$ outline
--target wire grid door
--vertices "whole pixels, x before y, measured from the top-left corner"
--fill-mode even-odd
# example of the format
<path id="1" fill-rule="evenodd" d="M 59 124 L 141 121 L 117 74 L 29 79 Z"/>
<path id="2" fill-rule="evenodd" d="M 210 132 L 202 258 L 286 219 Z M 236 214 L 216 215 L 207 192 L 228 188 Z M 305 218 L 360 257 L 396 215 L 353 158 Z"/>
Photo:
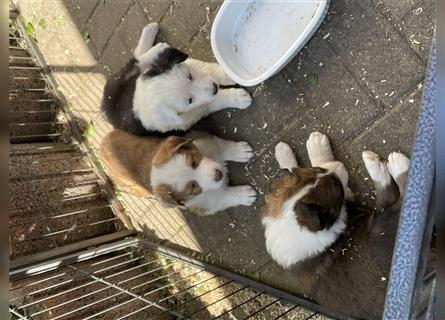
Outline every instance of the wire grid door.
<path id="1" fill-rule="evenodd" d="M 119 218 L 119 209 L 105 191 L 103 179 L 97 174 L 97 169 L 84 147 L 80 138 L 72 139 L 74 135 L 71 124 L 62 107 L 62 103 L 54 93 L 45 70 L 38 62 L 37 56 L 19 28 L 19 22 L 13 15 L 9 28 L 9 121 L 9 211 L 10 234 L 9 241 L 11 266 L 14 267 L 33 260 L 32 255 L 53 256 L 62 252 L 60 248 L 67 245 L 78 248 L 92 245 L 91 241 L 85 244 L 81 241 L 108 239 L 117 239 L 132 233 L 125 229 Z M 48 250 L 55 250 L 52 254 Z"/>
<path id="2" fill-rule="evenodd" d="M 248 279 L 239 276 L 213 266 L 209 267 L 192 258 L 136 238 L 113 243 L 83 252 L 11 272 L 9 311 L 12 319 L 159 319 L 312 319 L 325 320 L 329 318 L 314 310 L 316 306 L 307 301 L 296 298 L 291 303 L 285 300 L 286 294 L 282 292 L 282 297 L 273 296 L 266 293 L 267 287 Z"/>
<path id="3" fill-rule="evenodd" d="M 109 124 L 100 115 L 100 99 L 96 100 L 97 96 L 101 96 L 103 91 L 97 92 L 93 89 L 105 84 L 94 75 L 89 75 L 81 80 L 73 72 L 68 76 L 63 77 L 51 71 L 52 67 L 47 65 L 43 56 L 40 52 L 37 44 L 33 42 L 23 29 L 24 25 L 17 19 L 16 24 L 22 28 L 10 28 L 10 66 L 26 63 L 31 67 L 41 80 L 35 83 L 43 86 L 36 88 L 23 88 L 15 93 L 13 104 L 22 103 L 24 109 L 19 112 L 10 112 L 11 122 L 10 127 L 18 133 L 20 137 L 12 137 L 18 142 L 23 142 L 25 138 L 39 139 L 46 142 L 59 139 L 70 139 L 70 134 L 63 135 L 63 130 L 67 125 L 79 127 L 81 133 L 80 140 L 85 139 L 82 135 L 88 128 L 88 121 L 94 119 L 94 135 L 88 139 L 88 147 L 92 150 L 99 150 L 100 142 L 109 131 Z M 118 189 L 114 194 L 127 209 L 126 216 L 130 217 L 138 231 L 149 230 L 153 238 L 166 239 L 177 245 L 196 251 L 202 251 L 203 249 L 187 222 L 187 218 L 178 209 L 164 209 L 153 197 L 143 199 Z M 83 198 L 76 198 L 72 201 L 81 200 L 89 201 L 100 195 L 96 188 L 97 184 L 91 179 L 91 184 L 85 185 L 84 189 L 90 188 L 88 192 L 82 194 Z M 76 90 L 82 90 L 88 97 L 84 99 L 72 99 L 69 104 L 62 95 L 70 96 Z M 47 130 L 39 132 L 39 138 L 33 132 L 29 138 L 29 128 L 33 129 L 37 128 Z M 64 105 L 67 118 L 61 120 L 57 118 Z M 123 220 L 124 214 L 119 216 L 127 226 L 130 219 Z M 25 93 L 32 101 L 23 101 Z M 24 119 L 18 117 L 26 114 L 28 118 Z M 105 221 L 101 226 L 110 225 Z M 38 121 L 47 122 L 37 125 Z M 62 89 L 64 94 L 55 89 Z M 26 85 L 33 82 L 27 80 Z M 88 215 L 83 212 L 78 215 Z M 90 214 L 94 210 L 89 210 Z"/>

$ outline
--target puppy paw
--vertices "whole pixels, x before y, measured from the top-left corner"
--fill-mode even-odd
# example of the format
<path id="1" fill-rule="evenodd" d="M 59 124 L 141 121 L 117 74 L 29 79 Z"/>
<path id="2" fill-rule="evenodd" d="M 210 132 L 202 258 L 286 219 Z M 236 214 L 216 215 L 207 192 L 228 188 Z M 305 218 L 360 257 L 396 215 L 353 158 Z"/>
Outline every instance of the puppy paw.
<path id="1" fill-rule="evenodd" d="M 392 152 L 388 157 L 388 170 L 391 176 L 395 179 L 401 175 L 407 173 L 409 169 L 410 164 L 410 160 L 408 157 L 401 153 L 397 152 Z"/>
<path id="2" fill-rule="evenodd" d="M 307 141 L 306 145 L 308 153 L 312 166 L 315 167 L 319 166 L 325 163 L 335 161 L 329 139 L 327 136 L 319 132 L 315 131 L 315 132 L 311 133 Z"/>
<path id="3" fill-rule="evenodd" d="M 298 165 L 295 157 L 292 150 L 289 145 L 283 142 L 280 142 L 276 145 L 275 150 L 275 156 L 278 163 L 281 169 L 285 169 L 292 170 L 292 168 L 298 167 Z"/>
<path id="4" fill-rule="evenodd" d="M 362 157 L 365 164 L 367 170 L 372 180 L 379 185 L 384 186 L 391 184 L 391 178 L 389 174 L 386 162 L 382 160 L 379 155 L 371 151 L 367 150 L 362 153 Z"/>
<path id="5" fill-rule="evenodd" d="M 238 186 L 233 188 L 236 188 L 235 196 L 237 197 L 237 201 L 238 205 L 250 206 L 254 203 L 257 197 L 257 193 L 256 192 L 252 187 L 248 185 L 243 185 L 245 186 Z"/>
<path id="6" fill-rule="evenodd" d="M 154 46 L 153 47 L 151 50 L 156 50 L 157 52 L 161 52 L 170 47 L 170 45 L 164 42 L 159 42 L 161 43 L 158 43 Z"/>
<path id="7" fill-rule="evenodd" d="M 231 92 L 233 103 L 233 107 L 240 109 L 245 109 L 249 107 L 252 103 L 253 100 L 250 94 L 250 93 L 243 89 L 232 89 L 233 91 Z"/>
<path id="8" fill-rule="evenodd" d="M 233 146 L 230 151 L 230 155 L 231 161 L 240 162 L 246 162 L 250 160 L 253 157 L 254 153 L 253 149 L 247 142 L 243 141 L 239 142 L 235 142 Z"/>
<path id="9" fill-rule="evenodd" d="M 152 36 L 153 34 L 156 35 L 159 31 L 159 24 L 157 22 L 153 22 L 146 25 L 143 30 L 144 33 L 150 33 Z"/>

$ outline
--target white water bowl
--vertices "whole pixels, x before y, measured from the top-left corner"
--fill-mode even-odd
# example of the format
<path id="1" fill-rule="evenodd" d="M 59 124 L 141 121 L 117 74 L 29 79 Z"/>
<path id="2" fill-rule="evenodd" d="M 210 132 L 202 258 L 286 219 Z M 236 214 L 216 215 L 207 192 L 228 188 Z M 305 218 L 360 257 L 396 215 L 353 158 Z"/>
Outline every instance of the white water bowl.
<path id="1" fill-rule="evenodd" d="M 214 21 L 211 32 L 211 44 L 216 59 L 231 79 L 243 86 L 252 86 L 260 83 L 279 71 L 299 52 L 321 24 L 328 10 L 330 0 L 226 0 L 221 7 Z"/>

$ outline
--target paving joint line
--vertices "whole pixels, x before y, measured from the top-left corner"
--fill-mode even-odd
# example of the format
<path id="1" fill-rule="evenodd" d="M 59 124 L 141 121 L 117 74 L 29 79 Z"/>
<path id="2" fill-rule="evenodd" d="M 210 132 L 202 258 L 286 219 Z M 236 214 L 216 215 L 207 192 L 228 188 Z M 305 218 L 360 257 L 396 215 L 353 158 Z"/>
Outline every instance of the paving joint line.
<path id="1" fill-rule="evenodd" d="M 388 10 L 385 14 L 382 10 L 379 9 L 379 12 L 385 19 L 394 30 L 400 37 L 402 41 L 406 43 L 409 47 L 411 52 L 419 59 L 422 65 L 426 67 L 428 66 L 428 62 L 425 62 L 422 56 L 416 51 L 415 51 L 405 33 L 400 30 L 397 26 L 396 22 L 400 23 L 404 21 L 410 12 L 412 11 L 411 8 L 406 11 L 400 19 L 395 18 L 392 14 L 390 10 L 386 8 L 384 4 L 381 5 Z M 389 20 L 387 17 L 388 15 L 390 18 Z M 376 8 L 377 10 L 377 5 Z"/>
<path id="2" fill-rule="evenodd" d="M 371 122 L 370 122 L 366 125 L 360 129 L 356 131 L 356 134 L 348 139 L 344 139 L 350 143 L 354 142 L 364 134 L 367 128 L 371 130 L 376 126 L 378 125 L 378 121 L 384 120 L 393 114 L 401 109 L 403 103 L 400 103 L 395 106 L 391 108 L 389 108 L 387 112 L 383 112 Z M 406 91 L 404 95 L 400 98 L 406 98 L 408 97 L 416 91 L 409 91 L 411 92 Z M 419 83 L 423 83 L 421 81 L 417 83 L 416 88 Z"/>
<path id="3" fill-rule="evenodd" d="M 198 25 L 198 29 L 191 37 L 188 41 L 188 43 L 190 43 L 194 41 L 196 39 L 203 29 L 212 24 L 212 23 L 210 20 L 210 16 L 214 14 L 218 9 L 219 11 L 219 7 L 216 7 L 215 9 L 211 11 L 209 10 L 208 14 L 206 16 L 206 20 L 202 26 Z"/>
<path id="4" fill-rule="evenodd" d="M 164 21 L 166 17 L 172 15 L 177 3 L 175 0 L 173 0 L 170 4 L 169 6 L 164 12 L 159 19 L 159 24 L 161 25 Z M 170 13 L 167 12 L 171 11 L 170 12 Z"/>
<path id="5" fill-rule="evenodd" d="M 102 58 L 104 54 L 110 46 L 113 39 L 117 32 L 121 27 L 127 16 L 131 8 L 136 4 L 136 0 L 131 0 L 128 6 L 125 11 L 116 27 L 114 29 L 110 36 L 101 50 L 98 50 L 98 63 L 101 58 Z"/>
<path id="6" fill-rule="evenodd" d="M 99 6 L 99 4 L 104 0 L 98 0 L 96 4 L 91 12 L 87 18 L 85 23 L 85 27 L 84 25 L 83 28 L 87 28 L 86 27 L 90 22 L 92 17 L 96 11 Z"/>
<path id="7" fill-rule="evenodd" d="M 329 42 L 328 41 L 328 45 L 338 57 L 341 57 L 338 59 L 345 69 L 352 77 L 354 81 L 357 85 L 361 91 L 365 93 L 371 101 L 375 102 L 377 106 L 382 110 L 380 111 L 384 111 L 388 106 L 384 103 L 378 99 L 375 98 L 375 96 L 370 88 L 365 86 L 360 79 L 352 70 L 349 66 L 347 62 L 343 60 L 343 59 L 337 50 L 337 48 Z"/>

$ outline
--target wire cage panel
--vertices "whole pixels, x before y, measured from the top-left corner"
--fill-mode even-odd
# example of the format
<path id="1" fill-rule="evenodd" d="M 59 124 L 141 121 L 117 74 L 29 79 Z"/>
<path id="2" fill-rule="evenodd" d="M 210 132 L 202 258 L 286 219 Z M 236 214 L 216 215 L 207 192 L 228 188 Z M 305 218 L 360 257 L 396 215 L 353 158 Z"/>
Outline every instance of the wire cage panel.
<path id="1" fill-rule="evenodd" d="M 114 208 L 104 190 L 104 185 L 88 155 L 81 146 L 81 140 L 74 140 L 70 124 L 62 107 L 62 103 L 53 92 L 45 71 L 39 64 L 33 51 L 19 27 L 20 21 L 11 19 L 9 30 L 9 100 L 10 104 L 9 113 L 9 221 L 10 235 L 9 239 L 10 257 L 13 266 L 29 261 L 28 257 L 35 254 L 43 253 L 68 245 L 122 231 L 123 227 L 117 216 Z"/>
<path id="2" fill-rule="evenodd" d="M 281 298 L 272 296 L 259 288 L 222 275 L 216 268 L 216 272 L 206 270 L 205 266 L 193 259 L 162 248 L 142 240 L 125 240 L 119 244 L 105 246 L 100 250 L 92 250 L 65 257 L 35 266 L 19 270 L 11 275 L 14 280 L 10 286 L 10 313 L 17 319 L 204 319 L 330 319 L 319 313 Z"/>

